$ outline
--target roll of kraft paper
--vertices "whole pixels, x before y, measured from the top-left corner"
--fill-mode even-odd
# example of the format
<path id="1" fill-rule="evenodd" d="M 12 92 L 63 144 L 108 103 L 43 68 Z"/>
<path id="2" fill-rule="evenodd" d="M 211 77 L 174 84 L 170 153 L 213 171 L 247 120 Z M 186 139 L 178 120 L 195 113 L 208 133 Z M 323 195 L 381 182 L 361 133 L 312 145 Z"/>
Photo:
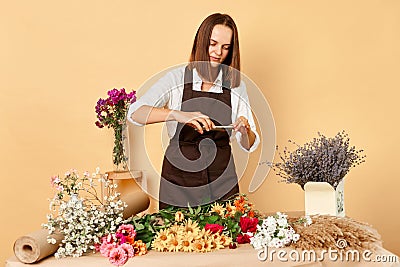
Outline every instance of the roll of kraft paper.
<path id="1" fill-rule="evenodd" d="M 55 253 L 64 237 L 64 236 L 60 234 L 54 235 L 50 235 L 56 240 L 56 244 L 49 244 L 47 241 L 48 233 L 48 229 L 43 229 L 31 233 L 21 237 L 16 240 L 14 244 L 14 253 L 18 260 L 24 263 L 34 263 L 39 261 Z M 121 196 L 121 200 L 125 202 L 127 206 L 124 210 L 123 214 L 123 218 L 126 219 L 140 212 L 145 211 L 149 207 L 150 201 L 148 195 L 142 191 L 136 191 L 131 193 Z"/>
<path id="2" fill-rule="evenodd" d="M 125 195 L 121 196 L 121 200 L 125 202 L 127 205 L 123 212 L 123 219 L 126 219 L 143 211 L 147 210 L 150 204 L 150 200 L 148 196 L 145 192 L 141 191 L 135 191 L 128 194 L 123 194 Z"/>
<path id="3" fill-rule="evenodd" d="M 26 235 L 19 238 L 15 241 L 14 246 L 14 254 L 21 262 L 26 263 L 33 263 L 39 261 L 44 258 L 55 253 L 57 250 L 64 236 L 60 234 L 50 236 L 56 239 L 56 244 L 50 244 L 47 242 L 48 230 L 46 229 L 42 229 Z"/>

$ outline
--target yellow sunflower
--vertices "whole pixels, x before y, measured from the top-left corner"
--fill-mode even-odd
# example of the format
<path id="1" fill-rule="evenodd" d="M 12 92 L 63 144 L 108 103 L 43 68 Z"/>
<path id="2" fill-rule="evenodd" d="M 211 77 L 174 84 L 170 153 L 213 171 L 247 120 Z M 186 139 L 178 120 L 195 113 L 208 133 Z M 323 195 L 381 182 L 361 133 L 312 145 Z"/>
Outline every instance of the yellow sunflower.
<path id="1" fill-rule="evenodd" d="M 222 217 L 224 216 L 226 209 L 221 205 L 217 203 L 216 203 L 214 204 L 213 204 L 211 208 L 211 212 L 214 212 L 218 214 Z"/>
<path id="2" fill-rule="evenodd" d="M 179 239 L 179 235 L 175 236 L 176 235 L 169 235 L 168 238 L 167 243 L 167 247 L 168 251 L 173 252 L 179 251 L 181 248 L 182 247 L 180 237 Z"/>
<path id="3" fill-rule="evenodd" d="M 185 252 L 192 252 L 194 249 L 192 245 L 193 240 L 194 240 L 192 235 L 183 235 L 181 239 L 181 250 Z"/>
<path id="4" fill-rule="evenodd" d="M 153 249 L 155 249 L 157 251 L 163 252 L 168 250 L 166 246 L 165 242 L 164 242 L 159 239 L 154 239 L 151 245 Z"/>
<path id="5" fill-rule="evenodd" d="M 214 250 L 223 249 L 224 247 L 223 241 L 222 243 L 221 240 L 221 236 L 219 234 L 215 234 L 211 236 L 211 249 Z"/>
<path id="6" fill-rule="evenodd" d="M 207 238 L 212 235 L 210 230 L 205 230 L 205 228 L 204 228 L 199 232 L 199 236 L 201 236 L 203 238 Z"/>
<path id="7" fill-rule="evenodd" d="M 169 234 L 178 235 L 185 230 L 184 229 L 181 225 L 179 225 L 176 223 L 168 229 Z"/>
<path id="8" fill-rule="evenodd" d="M 176 222 L 180 222 L 184 220 L 184 215 L 181 211 L 177 211 L 175 214 L 175 220 Z"/>
<path id="9" fill-rule="evenodd" d="M 229 246 L 230 243 L 232 243 L 232 238 L 227 236 L 223 234 L 222 234 L 220 238 L 220 242 L 225 246 Z"/>
<path id="10" fill-rule="evenodd" d="M 158 231 L 158 233 L 155 239 L 161 240 L 159 241 L 162 242 L 165 244 L 167 241 L 169 233 L 169 230 L 167 229 L 162 229 L 162 231 L 161 229 L 159 233 Z"/>
<path id="11" fill-rule="evenodd" d="M 212 249 L 212 239 L 207 236 L 203 236 L 203 244 L 204 252 L 210 252 Z"/>
<path id="12" fill-rule="evenodd" d="M 235 215 L 236 211 L 236 207 L 229 202 L 227 202 L 225 206 L 226 210 L 226 216 L 230 216 L 233 217 Z"/>
<path id="13" fill-rule="evenodd" d="M 194 234 L 195 235 L 197 235 L 200 229 L 199 230 L 198 223 L 196 221 L 192 221 L 189 217 L 189 219 L 185 221 L 184 227 L 184 231 L 188 233 L 190 232 Z"/>
<path id="14" fill-rule="evenodd" d="M 202 239 L 196 239 L 198 240 L 194 240 L 193 244 L 192 244 L 194 251 L 199 252 L 205 252 L 204 245 L 204 240 Z"/>

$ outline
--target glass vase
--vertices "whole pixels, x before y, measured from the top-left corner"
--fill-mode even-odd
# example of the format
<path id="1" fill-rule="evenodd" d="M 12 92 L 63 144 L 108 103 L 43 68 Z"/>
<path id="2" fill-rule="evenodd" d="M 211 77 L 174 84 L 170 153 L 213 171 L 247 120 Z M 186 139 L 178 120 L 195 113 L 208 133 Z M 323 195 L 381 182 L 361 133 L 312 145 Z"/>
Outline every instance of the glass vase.
<path id="1" fill-rule="evenodd" d="M 124 172 L 129 171 L 128 164 L 128 152 L 127 127 L 126 123 L 124 123 L 114 128 L 114 137 L 113 158 L 113 171 L 116 172 Z"/>

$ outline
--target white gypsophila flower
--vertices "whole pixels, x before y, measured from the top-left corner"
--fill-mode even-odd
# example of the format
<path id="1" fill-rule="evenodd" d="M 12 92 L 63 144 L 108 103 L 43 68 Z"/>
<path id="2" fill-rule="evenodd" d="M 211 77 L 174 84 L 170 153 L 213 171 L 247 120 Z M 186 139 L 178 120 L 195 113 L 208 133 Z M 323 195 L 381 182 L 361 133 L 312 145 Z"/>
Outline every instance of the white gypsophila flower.
<path id="1" fill-rule="evenodd" d="M 312 224 L 312 220 L 310 216 L 306 215 L 308 216 L 305 216 L 306 221 L 306 225 L 311 225 Z"/>
<path id="2" fill-rule="evenodd" d="M 283 247 L 289 244 L 298 240 L 300 236 L 296 234 L 294 230 L 290 225 L 287 220 L 287 215 L 281 213 L 277 213 L 276 215 L 265 218 L 260 225 L 257 226 L 257 230 L 253 237 L 250 238 L 250 242 L 255 249 L 259 249 L 265 246 L 279 248 Z"/>
<path id="3" fill-rule="evenodd" d="M 271 225 L 267 227 L 266 230 L 268 233 L 272 235 L 272 234 L 276 232 L 277 228 L 277 226 L 275 225 Z"/>
<path id="4" fill-rule="evenodd" d="M 57 216 L 47 215 L 47 223 L 42 226 L 49 231 L 49 235 L 57 231 L 64 235 L 63 239 L 60 246 L 55 255 L 58 258 L 69 256 L 78 257 L 89 250 L 94 249 L 94 244 L 99 243 L 101 237 L 116 230 L 116 228 L 122 221 L 122 214 L 125 203 L 119 200 L 119 195 L 114 192 L 114 187 L 109 190 L 110 199 L 105 196 L 104 200 L 95 201 L 96 205 L 92 200 L 88 201 L 80 195 L 80 192 L 98 192 L 94 189 L 95 183 L 84 183 L 84 179 L 90 182 L 89 174 L 85 172 L 81 179 L 76 170 L 71 170 L 66 173 L 66 177 L 59 182 L 60 186 L 65 186 L 66 190 L 62 194 L 57 192 L 53 199 L 52 211 L 57 212 Z M 49 237 L 47 242 L 56 242 Z"/>
<path id="5" fill-rule="evenodd" d="M 283 213 L 279 212 L 277 212 L 276 215 L 280 218 L 285 218 L 286 220 L 287 216 L 287 215 Z"/>
<path id="6" fill-rule="evenodd" d="M 293 237 L 293 241 L 296 242 L 299 240 L 300 236 L 299 234 L 294 234 Z"/>
<path id="7" fill-rule="evenodd" d="M 250 243 L 253 247 L 253 248 L 257 250 L 262 249 L 262 241 L 259 237 L 258 239 L 257 236 L 252 237 L 250 239 Z"/>
<path id="8" fill-rule="evenodd" d="M 263 220 L 263 227 L 267 227 L 272 225 L 276 225 L 276 221 L 274 217 L 270 216 L 268 217 L 267 218 Z"/>
<path id="9" fill-rule="evenodd" d="M 282 237 L 283 238 L 286 234 L 286 232 L 282 229 L 280 229 L 277 234 L 277 237 Z"/>
<path id="10" fill-rule="evenodd" d="M 56 239 L 54 238 L 49 238 L 48 236 L 47 241 L 47 243 L 52 244 L 56 244 Z"/>
<path id="11" fill-rule="evenodd" d="M 276 220 L 277 224 L 282 227 L 288 226 L 287 225 L 288 223 L 286 218 L 280 218 Z"/>

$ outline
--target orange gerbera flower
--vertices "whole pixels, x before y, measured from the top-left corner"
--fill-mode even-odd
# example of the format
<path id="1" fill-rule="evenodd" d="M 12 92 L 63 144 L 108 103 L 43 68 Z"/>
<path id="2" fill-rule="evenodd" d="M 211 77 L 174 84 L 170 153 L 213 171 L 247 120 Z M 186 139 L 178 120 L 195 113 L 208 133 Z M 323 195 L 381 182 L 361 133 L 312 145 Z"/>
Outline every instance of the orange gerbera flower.
<path id="1" fill-rule="evenodd" d="M 245 212 L 245 206 L 244 208 L 245 202 L 245 200 L 243 196 L 240 196 L 240 198 L 234 201 L 234 205 L 235 205 L 237 211 L 239 211 L 243 213 Z"/>
<path id="2" fill-rule="evenodd" d="M 253 210 L 252 210 L 248 212 L 248 217 L 253 218 L 255 217 L 255 214 Z"/>
<path id="3" fill-rule="evenodd" d="M 147 253 L 147 249 L 146 244 L 141 241 L 143 240 L 137 240 L 139 241 L 135 241 L 133 245 L 134 252 L 135 256 L 139 256 L 144 255 Z"/>

